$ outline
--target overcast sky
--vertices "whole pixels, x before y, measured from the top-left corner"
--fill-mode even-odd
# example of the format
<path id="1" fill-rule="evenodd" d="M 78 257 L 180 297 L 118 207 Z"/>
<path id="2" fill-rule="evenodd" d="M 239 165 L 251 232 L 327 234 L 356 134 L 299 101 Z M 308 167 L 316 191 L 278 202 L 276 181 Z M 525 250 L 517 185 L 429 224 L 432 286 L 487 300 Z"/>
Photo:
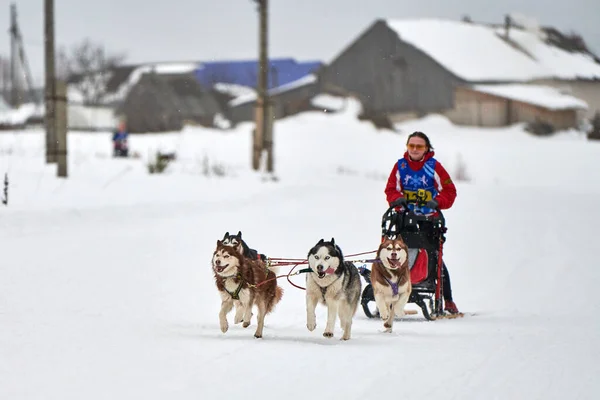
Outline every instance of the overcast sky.
<path id="1" fill-rule="evenodd" d="M 128 62 L 195 60 L 257 59 L 258 28 L 256 6 L 254 0 L 173 0 L 157 2 L 145 0 L 55 0 L 56 44 L 71 45 L 86 37 L 105 45 L 108 50 L 126 53 Z M 439 17 L 458 19 L 467 13 L 474 21 L 501 22 L 506 12 L 516 12 L 535 18 L 541 25 L 552 25 L 563 31 L 581 33 L 594 52 L 600 53 L 600 0 L 513 0 L 495 1 L 473 0 L 270 0 L 270 57 L 294 57 L 301 60 L 314 60 L 329 61 L 377 18 Z M 13 0 L 17 5 L 18 19 L 26 47 L 26 52 L 36 83 L 43 82 L 44 58 L 43 37 L 43 0 Z M 0 43 L 0 55 L 9 56 L 9 0 L 1 0 L 0 30 L 4 35 Z"/>

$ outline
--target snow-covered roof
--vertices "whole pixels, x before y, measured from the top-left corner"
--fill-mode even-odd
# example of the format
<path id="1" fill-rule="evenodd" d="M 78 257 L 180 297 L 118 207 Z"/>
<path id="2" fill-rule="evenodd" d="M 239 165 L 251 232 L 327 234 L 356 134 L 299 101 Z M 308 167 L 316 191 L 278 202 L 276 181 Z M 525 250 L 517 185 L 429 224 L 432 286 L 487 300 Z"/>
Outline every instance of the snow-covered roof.
<path id="1" fill-rule="evenodd" d="M 273 95 L 285 92 L 301 87 L 314 83 L 317 79 L 315 74 L 309 74 L 301 78 L 283 85 L 273 88 L 268 93 Z"/>
<path id="2" fill-rule="evenodd" d="M 274 88 L 268 91 L 269 95 L 276 95 L 282 93 L 304 86 L 314 83 L 317 79 L 316 75 L 310 74 L 301 78 L 283 85 Z M 233 99 L 229 102 L 229 106 L 233 107 L 253 101 L 257 98 L 257 94 L 255 93 L 249 93 Z"/>
<path id="3" fill-rule="evenodd" d="M 191 73 L 197 69 L 200 63 L 188 62 L 176 63 L 160 62 L 158 63 L 150 63 L 142 65 L 133 70 L 129 75 L 127 80 L 122 83 L 114 93 L 106 93 L 103 97 L 101 103 L 106 104 L 113 102 L 118 102 L 123 101 L 131 89 L 145 73 L 153 72 L 157 74 L 182 74 Z M 68 92 L 68 97 L 70 102 L 79 102 L 83 101 L 83 94 L 78 90 L 77 86 L 82 84 L 80 83 L 76 85 L 69 85 Z M 110 72 L 101 77 L 96 76 L 86 77 L 87 80 L 94 79 L 103 79 L 106 83 L 110 77 Z M 104 89 L 104 84 L 99 86 Z"/>
<path id="4" fill-rule="evenodd" d="M 386 24 L 397 34 L 401 40 L 412 45 L 430 56 L 458 77 L 471 82 L 496 81 L 526 81 L 549 78 L 575 79 L 579 77 L 592 78 L 600 78 L 600 64 L 596 63 L 590 56 L 579 53 L 570 53 L 545 43 L 539 35 L 512 26 L 509 31 L 509 41 L 503 37 L 503 30 L 484 25 L 459 21 L 436 19 L 415 19 L 413 20 L 386 20 Z"/>
<path id="5" fill-rule="evenodd" d="M 518 84 L 499 84 L 495 85 L 472 85 L 471 89 L 481 92 L 501 97 L 534 105 L 551 110 L 578 109 L 587 109 L 588 105 L 585 101 L 552 87 L 538 85 Z"/>
<path id="6" fill-rule="evenodd" d="M 544 67 L 552 77 L 564 79 L 600 79 L 600 64 L 594 61 L 591 55 L 578 52 L 570 52 L 547 43 L 533 32 L 512 28 L 509 31 L 510 40 L 518 45 L 536 59 L 536 61 Z"/>
<path id="7" fill-rule="evenodd" d="M 105 101 L 111 102 L 114 101 L 123 101 L 131 89 L 139 80 L 144 74 L 152 72 L 158 74 L 180 74 L 191 73 L 197 69 L 200 63 L 157 63 L 155 64 L 146 64 L 135 69 L 130 75 L 127 81 L 123 83 L 115 93 L 106 94 Z"/>
<path id="8" fill-rule="evenodd" d="M 227 94 L 234 97 L 234 98 L 242 96 L 249 95 L 254 93 L 254 89 L 250 87 L 236 84 L 226 83 L 219 83 L 214 84 L 213 89 L 221 93 Z"/>

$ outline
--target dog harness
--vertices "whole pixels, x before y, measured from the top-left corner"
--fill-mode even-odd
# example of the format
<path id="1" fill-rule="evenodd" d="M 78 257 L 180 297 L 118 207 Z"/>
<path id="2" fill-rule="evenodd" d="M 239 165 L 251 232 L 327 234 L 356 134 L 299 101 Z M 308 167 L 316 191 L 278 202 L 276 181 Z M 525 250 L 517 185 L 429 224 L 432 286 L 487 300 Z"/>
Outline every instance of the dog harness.
<path id="1" fill-rule="evenodd" d="M 426 161 L 421 169 L 417 171 L 412 170 L 405 158 L 399 159 L 397 164 L 398 174 L 398 188 L 401 187 L 405 198 L 410 202 L 420 201 L 425 202 L 433 199 L 437 196 L 438 192 L 435 185 L 435 173 L 436 159 L 432 157 Z M 409 203 L 408 208 L 418 214 L 430 214 L 436 211 L 424 206 L 415 208 L 415 204 Z"/>
<path id="2" fill-rule="evenodd" d="M 240 279 L 240 282 L 238 286 L 234 292 L 233 293 L 228 291 L 226 287 L 224 286 L 225 291 L 231 296 L 233 300 L 239 300 L 239 294 L 241 291 L 244 281 L 242 278 L 241 274 L 237 274 L 236 277 Z M 226 278 L 225 279 L 232 277 L 234 276 L 230 276 Z"/>
<path id="3" fill-rule="evenodd" d="M 384 278 L 391 287 L 392 289 L 393 295 L 395 296 L 399 294 L 399 287 L 398 283 L 394 283 L 390 281 L 387 277 L 383 276 Z"/>
<path id="4" fill-rule="evenodd" d="M 338 276 L 334 281 L 327 286 L 323 287 L 319 285 L 317 285 L 319 288 L 320 289 L 323 301 L 325 301 L 325 297 L 328 289 L 331 285 L 339 279 L 342 277 L 340 276 Z M 308 268 L 308 271 L 305 272 L 313 272 L 313 273 L 315 272 L 311 270 L 313 269 Z"/>

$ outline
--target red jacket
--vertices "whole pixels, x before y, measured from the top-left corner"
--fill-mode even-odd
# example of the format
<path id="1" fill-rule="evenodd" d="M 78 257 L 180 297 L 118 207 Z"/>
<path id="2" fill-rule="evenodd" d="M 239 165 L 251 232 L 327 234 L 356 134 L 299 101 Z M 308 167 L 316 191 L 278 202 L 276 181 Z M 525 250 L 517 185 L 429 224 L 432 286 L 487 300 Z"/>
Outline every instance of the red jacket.
<path id="1" fill-rule="evenodd" d="M 449 209 L 453 204 L 457 195 L 456 188 L 448 173 L 438 160 L 435 167 L 435 180 L 438 193 L 435 199 L 438 203 L 439 209 Z M 385 191 L 386 197 L 389 204 L 398 199 L 404 196 L 401 179 L 398 170 L 397 161 L 393 167 L 388 179 Z M 417 171 L 421 169 L 426 161 L 434 156 L 435 152 L 431 151 L 426 153 L 422 160 L 418 161 L 412 161 L 405 151 L 404 158 L 412 170 Z"/>

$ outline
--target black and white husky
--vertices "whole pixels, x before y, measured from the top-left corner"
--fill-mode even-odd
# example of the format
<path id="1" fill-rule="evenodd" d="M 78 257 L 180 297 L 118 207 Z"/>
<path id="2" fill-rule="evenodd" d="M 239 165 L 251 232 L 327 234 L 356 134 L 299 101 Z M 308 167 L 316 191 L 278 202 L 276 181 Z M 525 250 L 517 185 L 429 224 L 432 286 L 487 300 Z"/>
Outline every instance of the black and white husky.
<path id="1" fill-rule="evenodd" d="M 337 316 L 339 315 L 340 324 L 343 330 L 342 340 L 350 340 L 352 322 L 358 306 L 362 288 L 360 277 L 357 269 L 352 262 L 345 261 L 341 250 L 333 238 L 327 242 L 322 239 L 309 251 L 307 259 L 311 270 L 306 277 L 306 294 L 307 328 L 312 332 L 316 327 L 316 320 L 315 309 L 319 302 L 327 307 L 327 322 L 323 336 L 332 338 Z"/>
<path id="2" fill-rule="evenodd" d="M 259 259 L 265 262 L 267 258 L 264 254 L 260 254 L 254 249 L 250 248 L 247 244 L 242 238 L 242 232 L 238 230 L 238 234 L 232 235 L 228 232 L 226 232 L 221 241 L 225 245 L 234 247 L 238 250 L 240 254 L 247 258 L 254 259 Z"/>

